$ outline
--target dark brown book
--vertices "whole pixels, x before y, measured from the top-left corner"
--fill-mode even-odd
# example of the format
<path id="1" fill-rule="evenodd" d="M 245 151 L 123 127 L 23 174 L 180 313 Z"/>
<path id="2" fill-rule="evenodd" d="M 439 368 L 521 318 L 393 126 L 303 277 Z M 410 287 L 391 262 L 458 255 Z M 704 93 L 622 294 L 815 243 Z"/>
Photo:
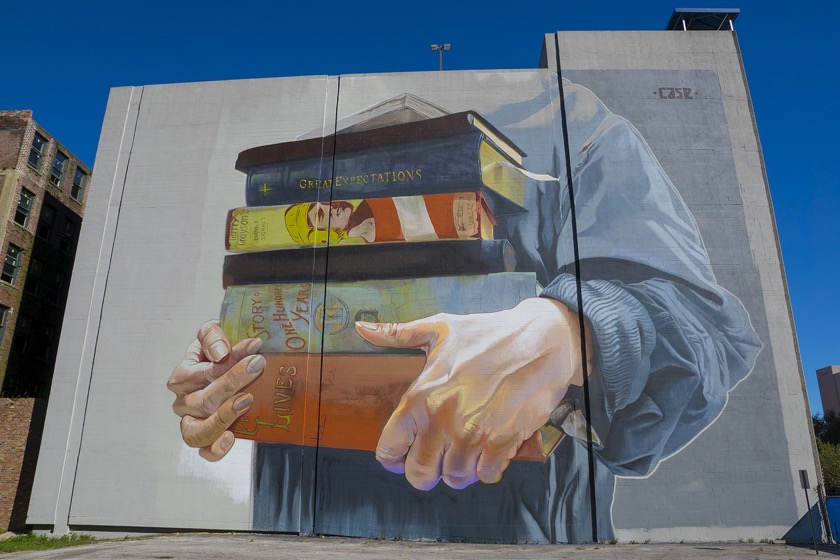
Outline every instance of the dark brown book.
<path id="1" fill-rule="evenodd" d="M 434 118 L 355 132 L 349 132 L 315 138 L 280 143 L 256 147 L 240 152 L 234 168 L 247 173 L 253 167 L 313 158 L 331 158 L 334 153 L 356 152 L 380 147 L 391 146 L 441 137 L 472 133 L 478 131 L 485 135 L 495 147 L 514 163 L 521 165 L 526 154 L 509 139 L 479 114 L 473 111 L 466 111 Z"/>
<path id="2" fill-rule="evenodd" d="M 226 255 L 223 267 L 223 287 L 245 284 L 309 281 L 327 278 L 331 281 L 355 281 L 400 278 L 423 278 L 441 276 L 463 276 L 515 271 L 516 263 L 515 251 L 507 240 L 470 240 L 459 240 L 416 242 L 403 242 L 361 245 L 342 245 L 326 247 L 276 250 Z"/>

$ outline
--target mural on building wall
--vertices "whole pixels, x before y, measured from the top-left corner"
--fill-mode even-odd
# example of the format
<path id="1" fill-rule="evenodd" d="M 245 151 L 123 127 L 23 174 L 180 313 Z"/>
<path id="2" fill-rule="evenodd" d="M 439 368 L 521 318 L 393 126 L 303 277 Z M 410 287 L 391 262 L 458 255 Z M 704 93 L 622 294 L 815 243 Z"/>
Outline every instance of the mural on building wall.
<path id="1" fill-rule="evenodd" d="M 342 79 L 334 135 L 319 129 L 289 138 L 279 129 L 276 144 L 250 146 L 238 153 L 236 168 L 243 173 L 245 205 L 228 211 L 225 235 L 224 298 L 220 320 L 206 323 L 169 379 L 184 441 L 208 461 L 222 460 L 238 439 L 255 440 L 252 480 L 252 529 L 353 535 L 482 540 L 575 542 L 613 538 L 611 512 L 615 476 L 647 476 L 711 425 L 726 406 L 728 391 L 749 374 L 761 347 L 742 303 L 718 283 L 694 217 L 639 131 L 586 88 L 544 71 L 463 74 L 455 86 L 430 75 Z"/>

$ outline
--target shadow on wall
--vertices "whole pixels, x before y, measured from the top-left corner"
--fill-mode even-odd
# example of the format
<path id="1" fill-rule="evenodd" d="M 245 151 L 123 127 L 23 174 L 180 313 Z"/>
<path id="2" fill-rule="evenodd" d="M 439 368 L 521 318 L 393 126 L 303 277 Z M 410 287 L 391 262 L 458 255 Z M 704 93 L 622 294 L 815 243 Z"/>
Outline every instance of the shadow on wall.
<path id="1" fill-rule="evenodd" d="M 817 542 L 824 542 L 828 540 L 824 526 L 824 520 L 817 498 L 814 494 L 811 498 L 811 508 L 810 513 L 806 510 L 793 527 L 781 538 L 790 544 L 813 545 L 815 535 Z M 840 527 L 840 497 L 826 499 L 829 521 L 833 535 L 838 535 L 838 527 Z M 834 512 L 832 516 L 832 502 L 833 501 Z"/>
<path id="2" fill-rule="evenodd" d="M 13 496 L 14 498 L 8 520 L 8 530 L 20 533 L 26 531 L 26 520 L 45 420 L 48 401 L 47 397 L 35 399 L 16 399 L 20 401 L 32 401 L 31 416 L 25 414 L 13 421 L 22 423 L 28 422 L 25 443 L 21 453 L 11 452 L 10 447 L 5 447 L 10 460 L 17 464 L 3 464 L 8 470 L 13 471 L 19 468 L 19 474 Z M 3 489 L 4 493 L 15 486 L 15 481 L 8 481 L 8 487 Z M 0 526 L 4 525 L 4 520 L 0 519 Z M 28 411 L 29 407 L 19 407 Z"/>

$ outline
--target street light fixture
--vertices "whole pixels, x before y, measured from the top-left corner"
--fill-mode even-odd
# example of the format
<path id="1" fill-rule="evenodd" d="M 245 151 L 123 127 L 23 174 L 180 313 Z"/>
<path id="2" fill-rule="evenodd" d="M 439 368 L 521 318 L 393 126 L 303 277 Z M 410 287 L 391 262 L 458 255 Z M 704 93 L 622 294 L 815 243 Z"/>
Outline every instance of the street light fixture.
<path id="1" fill-rule="evenodd" d="M 439 51 L 439 68 L 441 72 L 443 68 L 442 63 L 442 59 L 443 51 L 447 51 L 451 50 L 451 44 L 447 43 L 441 45 L 437 44 L 431 44 L 432 51 Z"/>

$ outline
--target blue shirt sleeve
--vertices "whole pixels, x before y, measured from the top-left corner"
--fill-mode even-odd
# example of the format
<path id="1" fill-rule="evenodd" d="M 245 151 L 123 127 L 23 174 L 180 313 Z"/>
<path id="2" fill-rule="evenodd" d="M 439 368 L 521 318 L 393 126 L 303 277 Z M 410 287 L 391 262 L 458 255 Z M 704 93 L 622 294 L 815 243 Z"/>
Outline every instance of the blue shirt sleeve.
<path id="1" fill-rule="evenodd" d="M 590 378 L 591 419 L 600 441 L 595 453 L 617 475 L 638 476 L 650 473 L 661 460 L 685 446 L 715 420 L 726 404 L 729 390 L 749 374 L 761 346 L 740 300 L 717 284 L 694 218 L 639 132 L 626 120 L 609 113 L 587 89 L 575 88 L 568 94 L 571 161 L 577 221 L 583 312 L 595 343 L 596 363 Z M 539 270 L 549 280 L 541 296 L 557 299 L 576 311 L 578 306 L 568 195 L 562 171 L 558 190 L 541 187 L 538 231 L 543 233 L 530 245 L 539 255 Z M 588 118 L 582 118 L 575 105 L 585 102 L 590 108 Z"/>

